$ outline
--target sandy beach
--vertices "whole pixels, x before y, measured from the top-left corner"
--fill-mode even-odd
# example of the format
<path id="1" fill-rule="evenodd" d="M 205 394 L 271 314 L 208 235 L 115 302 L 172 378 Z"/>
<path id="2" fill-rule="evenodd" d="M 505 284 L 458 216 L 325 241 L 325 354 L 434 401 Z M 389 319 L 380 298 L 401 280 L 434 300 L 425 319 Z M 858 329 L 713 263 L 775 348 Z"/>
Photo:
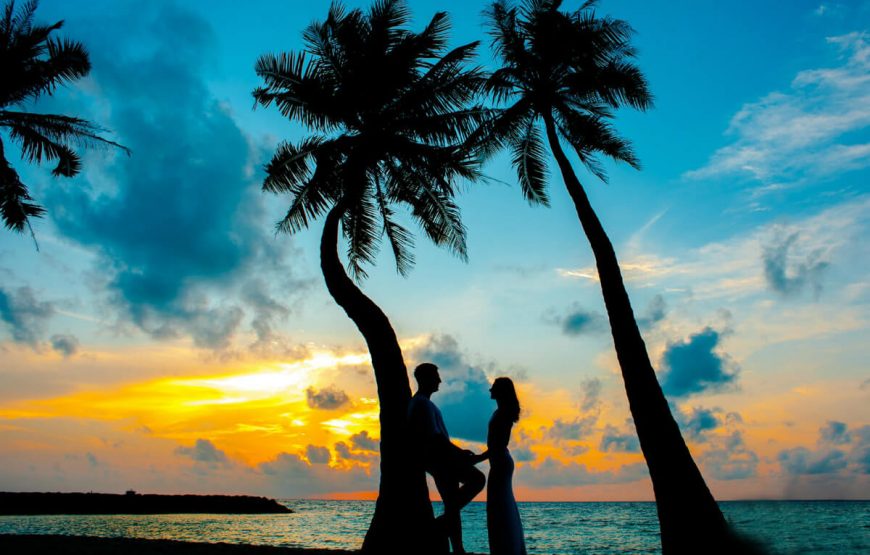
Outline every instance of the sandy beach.
<path id="1" fill-rule="evenodd" d="M 105 555 L 121 553 L 128 555 L 300 555 L 344 555 L 358 552 L 342 550 L 289 548 L 221 543 L 191 542 L 126 538 L 108 538 L 81 536 L 41 535 L 0 535 L 0 552 L 13 554 L 20 553 L 52 553 L 70 555 Z"/>

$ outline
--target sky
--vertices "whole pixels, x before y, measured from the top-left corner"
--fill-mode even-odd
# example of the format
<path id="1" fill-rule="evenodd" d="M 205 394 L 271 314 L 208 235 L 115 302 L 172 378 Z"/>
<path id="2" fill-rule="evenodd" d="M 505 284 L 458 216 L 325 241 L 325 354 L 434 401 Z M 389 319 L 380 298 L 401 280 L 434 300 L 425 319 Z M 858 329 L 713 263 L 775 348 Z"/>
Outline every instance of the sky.
<path id="1" fill-rule="evenodd" d="M 88 117 L 133 152 L 85 152 L 83 173 L 72 179 L 52 178 L 49 166 L 28 166 L 7 146 L 7 155 L 49 215 L 32 223 L 39 249 L 28 234 L 0 233 L 0 490 L 255 494 L 275 497 L 374 498 L 378 482 L 378 402 L 365 342 L 323 286 L 317 250 L 322 220 L 294 236 L 274 233 L 288 198 L 261 192 L 264 165 L 281 141 L 302 139 L 307 132 L 272 109 L 253 109 L 254 63 L 260 54 L 301 50 L 303 27 L 326 16 L 328 2 L 292 1 L 195 1 L 42 0 L 36 19 L 66 22 L 59 35 L 84 42 L 94 67 L 88 77 L 25 109 Z M 634 144 L 642 169 L 609 164 L 607 185 L 578 168 L 580 179 L 615 246 L 647 348 L 676 419 L 715 497 L 723 499 L 870 498 L 870 247 L 870 2 L 669 2 L 666 9 L 640 0 L 602 0 L 597 12 L 626 20 L 634 27 L 638 58 L 656 100 L 648 112 L 619 111 L 615 127 Z M 531 207 L 523 200 L 506 156 L 487 162 L 485 182 L 464 184 L 458 200 L 468 232 L 467 264 L 416 235 L 416 268 L 404 279 L 385 248 L 362 287 L 387 313 L 400 339 L 409 369 L 426 360 L 439 364 L 444 382 L 434 397 L 457 444 L 481 451 L 491 411 L 488 386 L 499 375 L 515 379 L 523 411 L 511 440 L 519 500 L 649 500 L 652 490 L 629 413 L 590 251 L 558 172 L 549 171 L 551 208 Z M 478 64 L 495 67 L 481 15 L 486 3 L 410 1 L 417 31 L 441 8 L 451 13 L 453 47 L 479 39 Z"/>

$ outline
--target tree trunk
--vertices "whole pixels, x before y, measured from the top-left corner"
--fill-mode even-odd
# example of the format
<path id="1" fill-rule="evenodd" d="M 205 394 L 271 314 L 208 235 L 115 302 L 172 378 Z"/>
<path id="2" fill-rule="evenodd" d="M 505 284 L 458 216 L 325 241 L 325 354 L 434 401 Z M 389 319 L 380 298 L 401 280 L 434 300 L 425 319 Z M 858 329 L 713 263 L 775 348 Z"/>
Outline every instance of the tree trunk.
<path id="1" fill-rule="evenodd" d="M 602 291 L 633 420 L 653 484 L 660 524 L 662 546 L 664 555 L 680 553 L 718 553 L 730 548 L 725 545 L 731 537 L 725 520 L 690 453 L 670 410 L 651 363 L 633 313 L 613 247 L 591 206 L 583 188 L 560 145 L 553 120 L 544 118 L 548 140 L 595 257 Z"/>
<path id="2" fill-rule="evenodd" d="M 407 407 L 411 394 L 407 371 L 396 335 L 387 317 L 381 309 L 359 289 L 347 275 L 338 255 L 338 230 L 344 206 L 341 202 L 328 213 L 321 242 L 321 267 L 329 293 L 356 325 L 366 341 L 372 360 L 380 405 L 380 465 L 381 473 L 378 497 L 373 518 L 363 544 L 363 552 L 372 553 L 407 552 L 410 545 L 437 545 L 436 541 L 425 542 L 433 534 L 434 516 L 423 469 L 407 459 L 409 451 L 406 431 Z"/>

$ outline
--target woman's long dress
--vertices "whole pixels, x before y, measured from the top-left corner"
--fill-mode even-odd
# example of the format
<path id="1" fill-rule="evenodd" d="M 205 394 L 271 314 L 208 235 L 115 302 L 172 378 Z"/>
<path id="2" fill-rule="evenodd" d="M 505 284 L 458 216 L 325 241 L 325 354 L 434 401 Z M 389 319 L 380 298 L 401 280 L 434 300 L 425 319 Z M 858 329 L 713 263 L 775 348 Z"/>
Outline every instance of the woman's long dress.
<path id="1" fill-rule="evenodd" d="M 513 422 L 496 410 L 489 423 L 487 442 L 490 465 L 490 469 L 487 485 L 487 525 L 491 555 L 526 555 L 522 524 L 512 488 L 512 479 L 514 468 L 514 462 L 507 447 Z"/>

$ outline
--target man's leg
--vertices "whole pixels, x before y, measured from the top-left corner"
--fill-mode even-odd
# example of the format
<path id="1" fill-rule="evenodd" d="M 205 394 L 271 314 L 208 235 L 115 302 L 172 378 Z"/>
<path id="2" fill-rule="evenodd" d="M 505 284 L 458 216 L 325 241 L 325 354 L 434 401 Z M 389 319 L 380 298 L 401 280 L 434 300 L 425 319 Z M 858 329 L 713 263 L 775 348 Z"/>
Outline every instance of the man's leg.
<path id="1" fill-rule="evenodd" d="M 473 465 L 469 464 L 465 464 L 456 469 L 456 474 L 462 485 L 458 490 L 458 501 L 460 509 L 464 507 L 474 499 L 484 488 L 486 481 L 485 475 Z"/>
<path id="2" fill-rule="evenodd" d="M 463 505 L 459 504 L 460 498 L 460 492 L 459 483 L 453 473 L 448 471 L 444 471 L 431 474 L 444 504 L 444 514 L 435 521 L 443 519 L 444 527 L 451 543 L 453 553 L 465 553 L 462 537 L 461 523 L 459 511 Z"/>
<path id="3" fill-rule="evenodd" d="M 445 523 L 454 553 L 464 553 L 463 537 L 460 511 L 480 493 L 485 485 L 486 476 L 473 465 L 463 463 L 453 467 L 448 471 L 441 473 L 437 476 L 433 475 L 436 485 L 444 503 L 445 509 L 444 515 Z"/>

